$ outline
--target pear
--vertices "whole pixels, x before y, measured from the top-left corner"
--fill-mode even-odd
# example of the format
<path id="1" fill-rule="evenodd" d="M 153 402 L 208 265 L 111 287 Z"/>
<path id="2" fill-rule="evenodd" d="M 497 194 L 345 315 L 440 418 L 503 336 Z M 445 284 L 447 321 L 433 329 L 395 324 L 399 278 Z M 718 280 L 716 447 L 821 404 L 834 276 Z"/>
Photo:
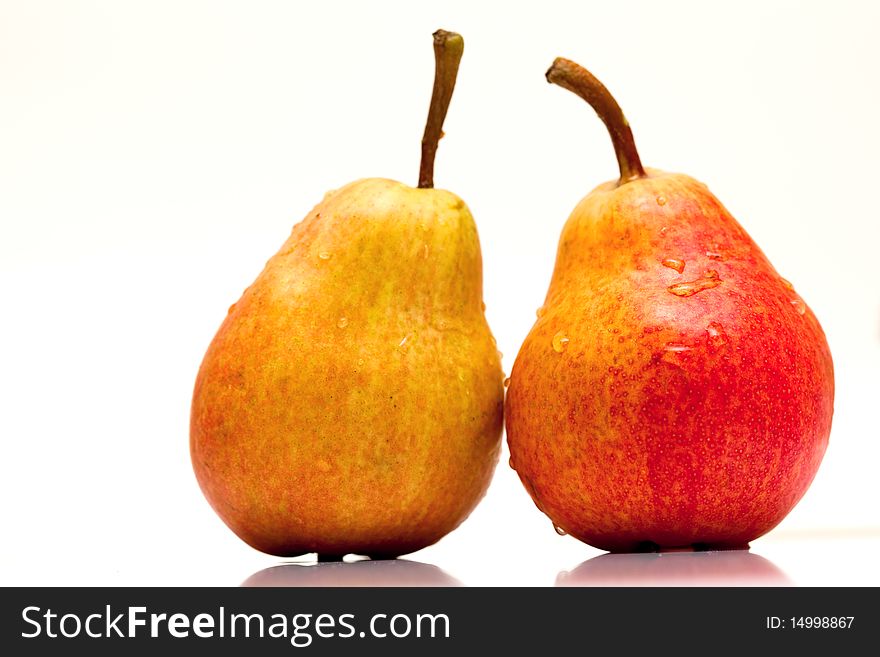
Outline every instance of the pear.
<path id="1" fill-rule="evenodd" d="M 503 409 L 503 375 L 494 340 L 483 313 L 481 252 L 475 222 L 463 200 L 450 192 L 433 188 L 433 160 L 464 46 L 460 35 L 440 30 L 435 34 L 436 80 L 423 144 L 419 188 L 382 178 L 358 180 L 330 193 L 305 217 L 228 314 L 209 347 L 198 372 L 191 409 L 191 459 L 197 479 L 210 505 L 239 537 L 258 550 L 283 556 L 317 552 L 323 560 L 353 553 L 385 558 L 410 553 L 435 542 L 463 522 L 485 493 L 499 456 Z"/>
<path id="2" fill-rule="evenodd" d="M 608 551 L 743 547 L 778 524 L 802 497 L 815 476 L 828 444 L 833 408 L 834 384 L 831 353 L 817 318 L 788 281 L 781 277 L 751 238 L 706 186 L 689 176 L 642 168 L 628 121 L 608 91 L 589 72 L 569 60 L 557 59 L 547 74 L 548 81 L 573 91 L 591 104 L 609 129 L 620 168 L 620 179 L 600 185 L 579 202 L 563 228 L 549 290 L 537 320 L 520 349 L 512 369 L 506 403 L 506 426 L 512 464 L 536 504 L 561 532 Z"/>

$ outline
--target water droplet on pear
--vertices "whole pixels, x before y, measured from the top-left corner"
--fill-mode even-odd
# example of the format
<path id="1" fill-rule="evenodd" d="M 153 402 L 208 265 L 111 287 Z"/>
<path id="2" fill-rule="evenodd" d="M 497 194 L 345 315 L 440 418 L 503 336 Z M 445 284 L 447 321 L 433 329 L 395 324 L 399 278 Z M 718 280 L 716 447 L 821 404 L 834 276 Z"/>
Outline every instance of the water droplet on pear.
<path id="1" fill-rule="evenodd" d="M 692 281 L 677 283 L 669 286 L 666 290 L 677 296 L 684 297 L 688 297 L 707 289 L 718 287 L 722 282 L 716 270 L 707 270 L 703 276 Z"/>
<path id="2" fill-rule="evenodd" d="M 708 325 L 706 331 L 707 331 L 709 344 L 713 346 L 718 347 L 725 345 L 728 339 L 723 327 L 720 323 L 712 321 Z"/>
<path id="3" fill-rule="evenodd" d="M 669 342 L 664 346 L 661 358 L 662 361 L 680 368 L 684 366 L 689 354 L 694 348 L 679 342 Z"/>
<path id="4" fill-rule="evenodd" d="M 552 341 L 552 346 L 554 350 L 558 353 L 562 353 L 569 343 L 569 339 L 563 331 L 559 331 L 553 336 Z"/>
<path id="5" fill-rule="evenodd" d="M 680 274 L 684 271 L 685 267 L 685 263 L 683 260 L 671 258 L 668 258 L 663 260 L 661 264 L 666 267 L 672 269 L 676 271 Z"/>

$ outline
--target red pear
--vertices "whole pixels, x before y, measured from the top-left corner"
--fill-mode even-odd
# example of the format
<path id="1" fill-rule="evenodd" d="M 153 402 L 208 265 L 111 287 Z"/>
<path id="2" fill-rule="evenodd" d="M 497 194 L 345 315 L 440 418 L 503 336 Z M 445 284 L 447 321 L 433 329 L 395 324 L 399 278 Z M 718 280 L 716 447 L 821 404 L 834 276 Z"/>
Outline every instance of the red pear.
<path id="1" fill-rule="evenodd" d="M 787 280 L 780 276 L 753 240 L 705 185 L 688 176 L 642 168 L 628 122 L 606 88 L 576 63 L 558 58 L 546 75 L 549 81 L 572 91 L 589 102 L 609 129 L 620 167 L 620 179 L 598 186 L 577 205 L 562 231 L 553 278 L 538 319 L 521 348 L 512 370 L 506 404 L 506 423 L 511 462 L 534 501 L 559 530 L 606 551 L 630 551 L 691 546 L 714 548 L 741 547 L 775 527 L 805 494 L 826 451 L 832 419 L 834 387 L 831 353 L 817 318 Z"/>

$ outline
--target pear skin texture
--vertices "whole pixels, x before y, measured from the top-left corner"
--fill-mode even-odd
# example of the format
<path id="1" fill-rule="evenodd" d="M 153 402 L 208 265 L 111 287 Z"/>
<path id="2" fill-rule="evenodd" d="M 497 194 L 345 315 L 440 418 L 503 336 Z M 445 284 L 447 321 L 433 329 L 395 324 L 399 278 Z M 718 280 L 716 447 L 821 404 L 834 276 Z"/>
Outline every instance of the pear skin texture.
<path id="1" fill-rule="evenodd" d="M 289 238 L 231 310 L 208 348 L 197 377 L 191 410 L 191 458 L 199 484 L 212 507 L 238 536 L 258 550 L 283 557 L 312 552 L 330 555 L 358 554 L 387 557 L 409 553 L 433 543 L 461 524 L 486 492 L 498 458 L 503 419 L 503 377 L 498 352 L 483 313 L 481 252 L 473 218 L 464 203 L 449 191 L 412 188 L 389 179 L 364 179 L 330 193 L 293 230 Z"/>
<path id="2" fill-rule="evenodd" d="M 538 507 L 563 531 L 599 549 L 618 552 L 689 546 L 742 547 L 776 526 L 802 497 L 815 476 L 829 441 L 834 391 L 832 359 L 820 323 L 793 288 L 776 271 L 752 239 L 704 185 L 687 176 L 651 170 L 648 177 L 623 184 L 602 184 L 580 202 L 565 224 L 546 301 L 512 368 L 506 403 L 506 426 L 512 464 Z"/>

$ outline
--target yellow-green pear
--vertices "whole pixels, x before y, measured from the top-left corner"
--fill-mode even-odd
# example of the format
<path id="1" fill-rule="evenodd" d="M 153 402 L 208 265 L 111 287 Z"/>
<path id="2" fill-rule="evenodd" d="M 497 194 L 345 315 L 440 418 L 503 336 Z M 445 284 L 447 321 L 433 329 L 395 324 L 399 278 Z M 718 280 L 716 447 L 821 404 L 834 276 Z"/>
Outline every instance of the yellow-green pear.
<path id="1" fill-rule="evenodd" d="M 464 46 L 461 36 L 441 30 L 435 33 L 436 79 L 423 144 L 419 188 L 380 178 L 358 180 L 328 194 L 299 224 L 226 317 L 207 351 L 196 380 L 191 417 L 191 457 L 197 479 L 210 504 L 232 530 L 254 548 L 277 555 L 313 553 L 332 558 L 351 553 L 387 557 L 410 553 L 435 542 L 463 522 L 485 493 L 498 460 L 503 410 L 503 375 L 494 340 L 483 314 L 481 252 L 474 220 L 464 202 L 451 192 L 433 189 L 433 160 Z"/>

